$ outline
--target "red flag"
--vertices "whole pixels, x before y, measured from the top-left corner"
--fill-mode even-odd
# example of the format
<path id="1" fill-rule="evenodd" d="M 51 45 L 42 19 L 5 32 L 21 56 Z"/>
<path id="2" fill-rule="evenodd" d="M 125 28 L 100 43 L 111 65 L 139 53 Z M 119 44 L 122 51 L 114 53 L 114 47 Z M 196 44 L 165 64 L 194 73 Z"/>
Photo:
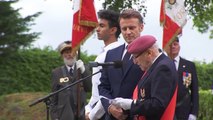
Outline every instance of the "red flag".
<path id="1" fill-rule="evenodd" d="M 97 20 L 96 13 L 93 2 L 93 0 L 75 0 L 73 1 L 74 9 L 73 21 L 72 36 L 72 43 L 73 53 L 79 49 L 81 43 L 82 43 L 93 33 L 96 26 L 98 22 Z"/>
<path id="2" fill-rule="evenodd" d="M 177 94 L 178 86 L 176 86 L 176 88 L 172 98 L 170 101 L 170 102 L 164 112 L 160 120 L 173 120 L 174 119 L 176 104 Z"/>
<path id="3" fill-rule="evenodd" d="M 160 14 L 160 22 L 163 27 L 163 44 L 162 48 L 165 49 L 165 47 L 169 45 L 174 39 L 177 35 L 181 34 L 182 29 L 185 24 L 186 24 L 187 18 L 187 13 L 185 9 L 184 2 L 183 0 L 162 0 Z"/>

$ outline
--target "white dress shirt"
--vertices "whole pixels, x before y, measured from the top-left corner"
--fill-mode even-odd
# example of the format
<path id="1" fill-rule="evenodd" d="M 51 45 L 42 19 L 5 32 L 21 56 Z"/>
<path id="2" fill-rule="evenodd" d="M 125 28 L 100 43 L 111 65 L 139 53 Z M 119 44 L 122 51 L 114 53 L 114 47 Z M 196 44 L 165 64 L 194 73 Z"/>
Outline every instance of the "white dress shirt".
<path id="1" fill-rule="evenodd" d="M 123 59 L 127 51 L 128 42 L 127 44 L 125 41 L 125 48 L 123 52 L 122 59 Z"/>
<path id="2" fill-rule="evenodd" d="M 89 102 L 85 107 L 85 113 L 91 112 L 89 116 L 91 120 L 96 119 L 93 117 L 97 117 L 100 116 L 100 117 L 104 114 L 104 110 L 99 97 L 98 86 L 100 83 L 100 81 L 101 73 L 99 73 L 93 76 L 92 77 L 92 94 Z M 113 49 L 121 45 L 122 44 L 118 42 L 114 42 L 104 47 L 102 53 L 97 56 L 95 60 L 95 62 L 102 63 L 105 61 L 106 53 L 109 51 L 107 50 Z M 93 69 L 93 73 L 95 73 L 99 71 L 99 70 L 103 68 L 100 66 L 98 67 L 94 67 Z M 94 108 L 95 103 L 96 105 Z"/>
<path id="3" fill-rule="evenodd" d="M 73 67 L 66 65 L 65 65 L 67 68 L 69 73 L 70 72 L 71 67 L 73 71 L 74 69 L 74 65 L 71 66 Z"/>

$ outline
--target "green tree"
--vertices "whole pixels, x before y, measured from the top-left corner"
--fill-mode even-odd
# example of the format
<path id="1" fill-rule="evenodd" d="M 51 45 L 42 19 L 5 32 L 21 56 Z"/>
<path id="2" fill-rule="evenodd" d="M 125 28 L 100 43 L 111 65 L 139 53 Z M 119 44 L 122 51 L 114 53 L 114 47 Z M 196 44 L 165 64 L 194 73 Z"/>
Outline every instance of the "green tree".
<path id="1" fill-rule="evenodd" d="M 194 25 L 198 30 L 199 32 L 204 33 L 210 32 L 210 38 L 213 39 L 213 27 L 212 29 L 213 23 L 213 0 L 185 0 L 185 4 L 188 9 L 189 13 L 190 17 L 191 16 L 194 23 Z"/>
<path id="2" fill-rule="evenodd" d="M 207 90 L 211 89 L 211 88 L 213 84 L 213 73 L 212 75 L 213 71 L 213 61 L 212 63 L 208 63 L 208 64 L 204 62 L 202 62 L 196 61 L 195 64 L 196 62 L 196 67 L 198 79 L 199 87 L 201 91 L 201 89 L 203 90 Z"/>
<path id="3" fill-rule="evenodd" d="M 104 9 L 109 9 L 117 11 L 122 11 L 123 9 L 132 8 L 133 8 L 142 12 L 142 15 L 145 17 L 147 10 L 146 11 L 146 6 L 143 4 L 147 1 L 145 0 L 105 0 L 102 5 Z"/>
<path id="4" fill-rule="evenodd" d="M 19 14 L 19 10 L 22 8 L 16 9 L 15 9 L 10 5 L 16 2 L 18 2 L 18 0 L 13 1 L 11 0 L 6 0 L 8 1 L 2 0 L 0 2 L 0 60 L 4 57 L 6 56 L 4 55 L 12 54 L 16 51 L 21 48 L 24 48 L 30 46 L 31 43 L 38 37 L 40 33 L 32 32 L 31 34 L 30 31 L 31 30 L 29 27 L 35 24 L 33 22 L 36 17 L 38 17 L 41 13 L 42 12 L 38 12 L 32 15 L 26 16 L 27 17 L 23 17 Z"/>

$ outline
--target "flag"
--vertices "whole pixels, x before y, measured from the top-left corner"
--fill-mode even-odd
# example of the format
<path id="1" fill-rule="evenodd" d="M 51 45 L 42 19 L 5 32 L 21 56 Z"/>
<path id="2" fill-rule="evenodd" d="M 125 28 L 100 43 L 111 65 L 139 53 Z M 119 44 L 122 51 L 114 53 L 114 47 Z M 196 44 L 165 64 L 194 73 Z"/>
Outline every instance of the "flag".
<path id="1" fill-rule="evenodd" d="M 97 24 L 98 23 L 95 9 L 93 4 L 93 0 L 74 0 L 73 2 L 74 10 L 73 19 L 72 36 L 72 53 L 75 53 L 79 48 L 81 44 L 82 43 L 93 33 L 95 28 L 96 28 Z"/>
<path id="2" fill-rule="evenodd" d="M 170 101 L 163 114 L 164 115 L 162 115 L 160 120 L 174 120 L 175 113 L 176 103 L 177 96 L 178 86 L 176 86 L 175 91 Z"/>
<path id="3" fill-rule="evenodd" d="M 162 0 L 161 4 L 160 17 L 160 23 L 163 27 L 163 41 L 162 48 L 165 49 L 174 39 L 177 35 L 181 34 L 183 28 L 187 21 L 187 13 L 185 9 L 184 2 L 183 0 Z"/>

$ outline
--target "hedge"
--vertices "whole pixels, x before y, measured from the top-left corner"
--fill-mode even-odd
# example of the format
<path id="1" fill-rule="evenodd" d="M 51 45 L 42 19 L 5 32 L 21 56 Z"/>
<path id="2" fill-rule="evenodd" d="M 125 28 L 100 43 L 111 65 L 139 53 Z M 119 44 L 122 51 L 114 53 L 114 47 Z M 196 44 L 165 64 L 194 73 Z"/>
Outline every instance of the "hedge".
<path id="1" fill-rule="evenodd" d="M 212 120 L 213 118 L 213 94 L 211 90 L 200 90 L 199 93 L 199 111 L 198 120 Z"/>
<path id="2" fill-rule="evenodd" d="M 60 54 L 56 51 L 48 47 L 42 50 L 37 48 L 20 50 L 6 58 L 1 58 L 0 56 L 0 85 L 1 83 L 0 91 L 0 95 L 12 93 L 23 92 L 49 92 L 50 90 L 50 85 L 51 71 L 55 68 L 59 66 L 63 65 L 63 61 L 60 56 Z M 83 61 L 87 62 L 89 61 L 93 61 L 95 58 L 95 56 L 88 56 L 85 51 L 85 53 L 81 53 L 81 57 Z"/>

